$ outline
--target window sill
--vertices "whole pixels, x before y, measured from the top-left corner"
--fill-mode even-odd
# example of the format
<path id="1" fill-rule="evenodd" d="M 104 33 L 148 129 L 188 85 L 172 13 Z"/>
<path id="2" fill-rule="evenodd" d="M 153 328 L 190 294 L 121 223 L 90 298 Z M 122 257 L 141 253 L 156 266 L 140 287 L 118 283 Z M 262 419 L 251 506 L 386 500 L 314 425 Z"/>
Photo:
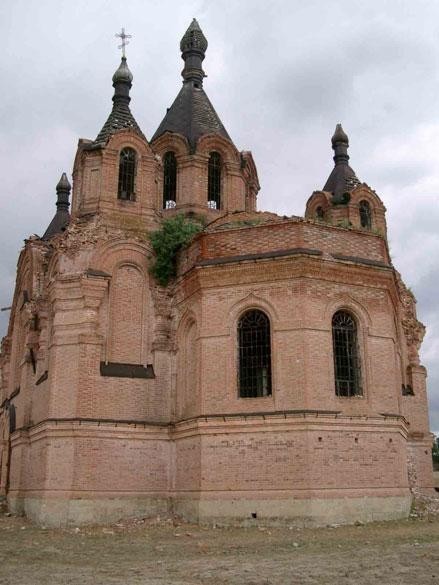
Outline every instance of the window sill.
<path id="1" fill-rule="evenodd" d="M 343 396 L 335 395 L 336 399 L 346 400 L 359 399 L 364 399 L 366 398 L 364 394 L 359 395 Z"/>

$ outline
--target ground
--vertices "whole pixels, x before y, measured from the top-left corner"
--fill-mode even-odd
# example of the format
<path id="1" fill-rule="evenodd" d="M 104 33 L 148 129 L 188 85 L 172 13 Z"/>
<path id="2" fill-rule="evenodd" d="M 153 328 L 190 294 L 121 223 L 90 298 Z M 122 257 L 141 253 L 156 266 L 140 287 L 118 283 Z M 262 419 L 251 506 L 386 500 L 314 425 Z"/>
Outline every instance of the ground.
<path id="1" fill-rule="evenodd" d="M 0 515 L 0 585 L 214 585 L 379 585 L 437 585 L 439 581 L 439 517 L 415 518 L 402 521 L 353 526 L 332 526 L 320 529 L 274 528 L 254 527 L 244 528 L 209 528 L 160 520 L 138 520 L 97 528 L 73 528 L 58 530 L 36 527 L 23 519 Z"/>

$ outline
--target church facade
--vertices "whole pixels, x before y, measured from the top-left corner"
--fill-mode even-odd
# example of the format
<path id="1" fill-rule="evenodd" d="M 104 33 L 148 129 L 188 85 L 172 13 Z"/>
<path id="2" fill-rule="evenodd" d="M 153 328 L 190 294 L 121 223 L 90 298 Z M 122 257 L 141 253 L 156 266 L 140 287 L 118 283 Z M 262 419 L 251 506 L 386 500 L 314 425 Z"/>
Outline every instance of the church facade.
<path id="1" fill-rule="evenodd" d="M 335 166 L 325 185 L 307 200 L 304 217 L 287 217 L 255 210 L 259 183 L 255 163 L 249 151 L 238 151 L 204 91 L 202 65 L 208 43 L 195 19 L 181 40 L 183 86 L 151 140 L 147 140 L 130 111 L 131 76 L 125 56 L 113 77 L 113 110 L 95 140 L 80 139 L 73 167 L 73 193 L 65 173 L 57 185 L 57 212 L 43 236 L 28 238 L 20 255 L 9 327 L 0 350 L 0 489 L 11 510 L 50 526 L 113 521 L 126 516 L 176 513 L 189 520 L 220 523 L 279 522 L 321 524 L 407 517 L 413 496 L 433 489 L 425 371 L 418 354 L 425 328 L 416 318 L 415 300 L 391 262 L 387 242 L 385 207 L 375 191 L 359 180 L 349 164 L 348 137 L 338 124 L 332 140 Z M 202 224 L 197 233 L 178 253 L 173 279 L 161 284 L 150 272 L 156 258 L 149 236 L 177 215 Z"/>

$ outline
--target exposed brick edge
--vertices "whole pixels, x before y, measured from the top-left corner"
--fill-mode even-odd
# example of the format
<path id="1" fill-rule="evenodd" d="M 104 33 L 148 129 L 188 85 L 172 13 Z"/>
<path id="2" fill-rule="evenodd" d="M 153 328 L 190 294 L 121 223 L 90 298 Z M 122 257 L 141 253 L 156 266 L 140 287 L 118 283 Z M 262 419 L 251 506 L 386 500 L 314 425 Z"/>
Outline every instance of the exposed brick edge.
<path id="1" fill-rule="evenodd" d="M 168 423 L 163 423 L 155 421 L 122 419 L 100 418 L 93 418 L 73 417 L 71 418 L 50 418 L 44 419 L 32 425 L 23 426 L 16 429 L 16 431 L 28 431 L 48 423 L 56 424 L 71 423 L 77 423 L 79 426 L 83 423 L 87 424 L 88 423 L 100 425 L 118 425 L 151 426 L 166 428 L 171 425 Z"/>
<path id="2" fill-rule="evenodd" d="M 377 260 L 372 260 L 365 258 L 350 256 L 346 256 L 341 254 L 337 254 L 333 253 L 331 255 L 334 259 L 353 262 L 354 263 L 367 265 L 389 269 L 393 268 L 388 264 Z"/>
<path id="3" fill-rule="evenodd" d="M 95 418 L 74 417 L 72 418 L 48 418 L 40 421 L 33 425 L 23 426 L 16 429 L 16 431 L 28 431 L 41 425 L 48 423 L 60 424 L 67 423 L 76 423 L 80 425 L 83 423 L 88 423 L 100 425 L 110 424 L 115 425 L 154 426 L 164 428 L 171 428 L 178 424 L 191 422 L 224 419 L 222 420 L 259 417 L 263 419 L 283 416 L 286 418 L 290 416 L 322 416 L 338 418 L 339 416 L 353 420 L 386 419 L 395 419 L 400 420 L 408 424 L 403 415 L 388 413 L 381 413 L 377 416 L 361 415 L 356 416 L 348 415 L 343 415 L 341 411 L 303 409 L 298 410 L 262 411 L 234 413 L 212 414 L 203 415 L 191 418 L 178 420 L 173 422 L 161 422 L 145 420 L 127 419 Z"/>
<path id="4" fill-rule="evenodd" d="M 291 249 L 277 250 L 269 252 L 261 253 L 239 255 L 203 260 L 196 263 L 196 266 L 200 266 L 217 265 L 243 261 L 264 259 L 295 255 L 301 255 L 322 256 L 323 252 L 315 249 L 301 248 L 293 248 Z"/>

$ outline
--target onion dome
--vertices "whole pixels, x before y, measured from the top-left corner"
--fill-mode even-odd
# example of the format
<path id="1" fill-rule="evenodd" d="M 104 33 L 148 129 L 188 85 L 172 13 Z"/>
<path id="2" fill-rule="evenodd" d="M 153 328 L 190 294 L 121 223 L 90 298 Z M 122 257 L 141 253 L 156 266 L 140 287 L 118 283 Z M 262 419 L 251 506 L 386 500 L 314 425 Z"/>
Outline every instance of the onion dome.
<path id="1" fill-rule="evenodd" d="M 349 142 L 347 134 L 344 131 L 341 124 L 340 123 L 336 125 L 336 128 L 331 140 L 333 146 L 337 144 L 338 143 L 343 143 L 349 146 Z"/>
<path id="2" fill-rule="evenodd" d="M 123 56 L 121 60 L 121 64 L 114 74 L 112 80 L 113 84 L 122 83 L 127 83 L 131 84 L 132 80 L 133 80 L 133 76 L 131 72 L 128 67 L 126 57 Z"/>
<path id="3" fill-rule="evenodd" d="M 208 42 L 201 29 L 196 19 L 193 18 L 192 22 L 183 36 L 180 43 L 180 49 L 182 53 L 193 50 L 199 50 L 204 54 L 208 46 Z"/>

